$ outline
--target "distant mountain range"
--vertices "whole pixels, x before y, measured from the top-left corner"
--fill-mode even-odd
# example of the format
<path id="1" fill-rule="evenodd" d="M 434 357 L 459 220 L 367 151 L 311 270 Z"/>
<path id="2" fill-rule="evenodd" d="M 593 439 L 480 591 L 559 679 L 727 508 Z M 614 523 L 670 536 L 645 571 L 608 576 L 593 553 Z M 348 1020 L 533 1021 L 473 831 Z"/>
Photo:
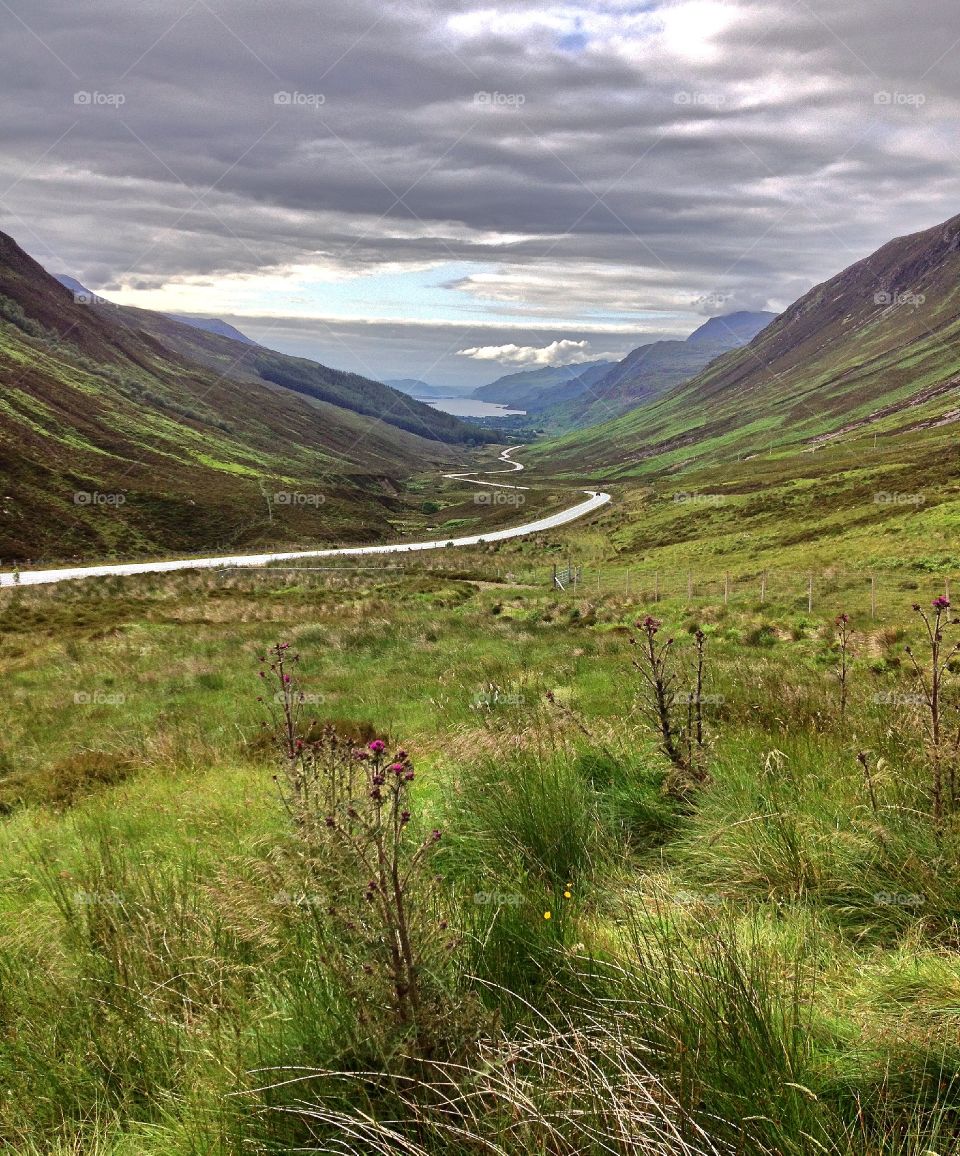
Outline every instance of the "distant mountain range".
<path id="1" fill-rule="evenodd" d="M 575 365 L 553 366 L 518 371 L 501 377 L 490 383 L 473 390 L 472 397 L 486 402 L 528 409 L 544 408 L 547 402 L 560 394 L 553 393 L 562 387 L 579 381 L 591 383 L 600 377 L 616 363 L 599 360 Z"/>
<path id="2" fill-rule="evenodd" d="M 618 419 L 575 432 L 542 450 L 558 466 L 643 473 L 697 463 L 713 464 L 760 453 L 817 448 L 841 439 L 873 436 L 896 439 L 960 422 L 960 219 L 959 215 L 930 229 L 895 239 L 804 295 L 742 348 L 730 351 L 685 383 L 636 407 Z"/>
<path id="3" fill-rule="evenodd" d="M 455 447 L 491 440 L 479 430 L 376 382 L 171 319 L 164 314 L 118 307 L 54 279 L 10 238 L 0 232 L 0 558 L 103 556 L 171 550 L 228 549 L 254 543 L 368 541 L 392 535 L 401 480 L 422 469 L 458 460 Z"/>
<path id="4" fill-rule="evenodd" d="M 670 340 L 648 343 L 637 348 L 595 381 L 587 383 L 578 378 L 579 387 L 570 398 L 558 398 L 552 404 L 543 406 L 541 411 L 552 425 L 562 427 L 584 427 L 613 418 L 661 395 L 697 374 L 714 360 L 730 350 L 746 344 L 777 317 L 773 312 L 739 312 L 711 318 L 684 340 Z"/>
<path id="5" fill-rule="evenodd" d="M 220 319 L 199 317 L 190 315 L 168 314 L 171 319 L 201 330 L 208 332 L 250 345 L 258 344 L 232 325 Z"/>
<path id="6" fill-rule="evenodd" d="M 581 364 L 522 371 L 504 376 L 473 391 L 472 397 L 524 409 L 531 416 L 553 430 L 587 426 L 613 418 L 689 379 L 722 353 L 747 343 L 777 315 L 769 312 L 740 312 L 709 319 L 686 339 L 648 343 L 632 351 L 620 363 L 603 360 Z"/>
<path id="7" fill-rule="evenodd" d="M 186 325 L 251 345 L 258 344 L 230 324 L 220 319 L 178 314 L 164 314 L 172 319 Z M 75 300 L 79 299 L 86 304 L 92 303 L 99 299 L 106 305 L 106 300 L 90 290 L 75 278 L 66 274 L 55 274 L 55 279 L 74 294 Z"/>
<path id="8" fill-rule="evenodd" d="M 437 386 L 429 384 L 418 379 L 404 378 L 400 379 L 388 379 L 383 383 L 409 396 L 423 400 L 431 400 L 465 396 L 471 392 L 471 387 Z"/>

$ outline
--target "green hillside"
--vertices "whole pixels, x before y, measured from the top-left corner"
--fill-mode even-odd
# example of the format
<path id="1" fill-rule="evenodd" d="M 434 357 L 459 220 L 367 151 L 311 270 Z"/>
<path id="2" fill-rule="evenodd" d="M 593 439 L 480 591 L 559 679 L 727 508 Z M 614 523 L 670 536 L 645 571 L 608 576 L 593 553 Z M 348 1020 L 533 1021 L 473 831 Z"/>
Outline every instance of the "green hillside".
<path id="1" fill-rule="evenodd" d="M 476 430 L 374 382 L 186 326 L 160 315 L 82 303 L 7 237 L 0 234 L 0 558 L 11 560 L 115 557 L 162 551 L 227 549 L 255 543 L 368 541 L 391 535 L 391 520 L 404 511 L 401 480 L 431 467 L 463 460 L 456 447 L 480 440 Z"/>
<path id="2" fill-rule="evenodd" d="M 486 402 L 526 408 L 530 412 L 541 411 L 561 399 L 578 395 L 602 377 L 615 363 L 602 361 L 527 369 L 506 375 L 473 391 L 472 396 Z"/>
<path id="3" fill-rule="evenodd" d="M 960 372 L 960 256 L 960 216 L 932 229 L 897 239 L 806 294 L 743 348 L 730 352 L 693 379 L 664 396 L 617 419 L 540 446 L 538 458 L 563 471 L 588 469 L 605 477 L 649 476 L 666 470 L 733 462 L 762 453 L 811 451 L 835 441 L 859 437 L 901 440 L 928 428 L 953 423 L 960 415 L 957 376 Z"/>
<path id="4" fill-rule="evenodd" d="M 559 393 L 543 415 L 550 429 L 581 428 L 611 420 L 661 396 L 703 370 L 714 360 L 730 350 L 745 345 L 776 316 L 771 313 L 739 312 L 722 317 L 712 318 L 684 340 L 659 341 L 641 345 L 601 376 L 569 396 Z"/>

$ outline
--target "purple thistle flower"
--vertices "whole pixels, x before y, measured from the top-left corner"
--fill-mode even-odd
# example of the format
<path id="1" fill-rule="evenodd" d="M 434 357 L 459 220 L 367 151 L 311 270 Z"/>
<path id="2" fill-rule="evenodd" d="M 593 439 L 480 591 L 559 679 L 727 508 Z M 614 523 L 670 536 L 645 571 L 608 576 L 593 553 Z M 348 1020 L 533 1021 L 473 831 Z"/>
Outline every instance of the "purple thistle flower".
<path id="1" fill-rule="evenodd" d="M 368 744 L 368 750 L 375 755 L 381 755 L 386 749 L 386 745 L 382 740 L 376 739 Z"/>
<path id="2" fill-rule="evenodd" d="M 951 605 L 950 599 L 944 596 L 940 596 L 932 603 L 933 607 L 936 611 L 941 612 L 949 609 Z"/>

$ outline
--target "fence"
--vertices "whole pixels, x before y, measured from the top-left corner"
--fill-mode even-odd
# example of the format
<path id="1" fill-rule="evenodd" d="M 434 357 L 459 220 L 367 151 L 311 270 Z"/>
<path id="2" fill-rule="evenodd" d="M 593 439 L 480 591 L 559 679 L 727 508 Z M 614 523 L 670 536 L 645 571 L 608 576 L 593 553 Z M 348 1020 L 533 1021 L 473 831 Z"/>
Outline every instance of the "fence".
<path id="1" fill-rule="evenodd" d="M 584 564 L 570 560 L 545 565 L 532 559 L 499 559 L 479 552 L 471 556 L 372 559 L 361 564 L 330 564 L 320 561 L 267 567 L 271 571 L 309 574 L 332 580 L 407 574 L 443 576 L 447 578 L 513 584 L 549 590 L 560 598 L 622 598 L 641 607 L 679 600 L 691 606 L 709 604 L 761 611 L 765 608 L 824 615 L 846 612 L 878 620 L 901 620 L 915 602 L 926 604 L 943 594 L 949 598 L 956 576 L 939 574 L 869 573 L 832 568 L 817 572 L 768 570 L 745 574 L 652 570 L 643 568 Z"/>
<path id="2" fill-rule="evenodd" d="M 748 575 L 708 574 L 695 571 L 672 572 L 597 567 L 585 571 L 580 567 L 576 593 L 582 596 L 620 596 L 643 605 L 679 599 L 691 604 L 718 603 L 727 606 L 805 610 L 809 613 L 856 612 L 880 620 L 890 615 L 900 617 L 915 603 L 927 603 L 940 596 L 952 597 L 953 575 L 924 574 L 912 577 L 882 573 L 878 574 L 831 569 L 819 573 L 771 570 Z"/>
<path id="3" fill-rule="evenodd" d="M 298 582 L 354 587 L 373 581 L 403 576 L 496 584 L 544 591 L 560 600 L 619 599 L 633 608 L 648 608 L 667 602 L 693 608 L 720 605 L 756 613 L 807 613 L 825 617 L 843 613 L 880 623 L 902 623 L 916 602 L 926 606 L 939 596 L 950 597 L 958 576 L 944 573 L 910 573 L 906 566 L 896 571 L 844 570 L 836 566 L 818 571 L 758 570 L 748 574 L 720 573 L 694 570 L 672 571 L 623 564 L 545 558 L 543 552 L 502 556 L 480 549 L 351 559 L 301 559 L 285 563 L 183 572 L 184 581 L 192 574 L 205 576 L 203 582 L 243 581 L 244 574 L 259 583 L 285 575 Z M 146 574 L 142 581 L 172 580 L 172 575 Z"/>

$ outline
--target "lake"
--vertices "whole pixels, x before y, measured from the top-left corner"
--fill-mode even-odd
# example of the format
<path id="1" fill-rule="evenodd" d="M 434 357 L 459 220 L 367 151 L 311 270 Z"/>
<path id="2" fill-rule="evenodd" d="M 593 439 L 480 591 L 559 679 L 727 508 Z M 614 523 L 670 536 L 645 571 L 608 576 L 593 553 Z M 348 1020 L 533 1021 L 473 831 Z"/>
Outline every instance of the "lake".
<path id="1" fill-rule="evenodd" d="M 524 416 L 527 411 L 513 409 L 501 404 L 490 403 L 467 397 L 452 397 L 427 400 L 426 403 L 432 407 L 455 416 L 472 418 L 518 416 Z"/>

